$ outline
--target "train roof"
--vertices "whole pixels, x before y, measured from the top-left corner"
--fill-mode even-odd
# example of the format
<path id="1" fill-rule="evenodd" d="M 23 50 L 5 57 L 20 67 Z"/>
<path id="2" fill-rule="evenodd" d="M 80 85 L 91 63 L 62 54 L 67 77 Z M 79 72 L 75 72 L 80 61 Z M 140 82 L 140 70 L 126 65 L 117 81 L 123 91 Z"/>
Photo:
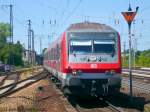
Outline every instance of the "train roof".
<path id="1" fill-rule="evenodd" d="M 70 27 L 66 30 L 71 32 L 82 31 L 88 31 L 91 32 L 89 31 L 103 32 L 116 32 L 116 30 L 115 30 L 111 27 L 104 24 L 98 23 L 87 22 L 83 22 L 81 23 L 77 23 L 70 25 Z"/>

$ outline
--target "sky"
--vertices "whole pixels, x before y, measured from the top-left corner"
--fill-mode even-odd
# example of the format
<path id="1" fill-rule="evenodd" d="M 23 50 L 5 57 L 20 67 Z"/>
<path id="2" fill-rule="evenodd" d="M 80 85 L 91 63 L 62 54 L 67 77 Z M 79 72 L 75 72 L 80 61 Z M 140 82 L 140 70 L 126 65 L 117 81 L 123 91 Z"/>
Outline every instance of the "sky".
<path id="1" fill-rule="evenodd" d="M 122 11 L 127 11 L 130 3 L 133 10 L 135 10 L 137 6 L 139 6 L 139 10 L 135 18 L 135 22 L 132 25 L 132 45 L 139 50 L 145 50 L 150 49 L 150 33 L 149 35 L 150 29 L 150 0 L 0 0 L 0 22 L 9 22 L 9 8 L 7 5 L 13 4 L 13 8 L 14 36 L 14 42 L 20 41 L 26 49 L 28 45 L 27 40 L 28 20 L 31 19 L 31 26 L 34 31 L 35 35 L 35 50 L 40 53 L 40 39 L 43 46 L 41 48 L 47 48 L 53 41 L 59 37 L 62 32 L 66 30 L 69 25 L 75 23 L 87 21 L 92 22 L 96 22 L 106 24 L 114 28 L 120 33 L 122 46 L 123 51 L 124 42 L 127 50 L 128 48 L 128 27 L 126 22 L 121 14 Z"/>

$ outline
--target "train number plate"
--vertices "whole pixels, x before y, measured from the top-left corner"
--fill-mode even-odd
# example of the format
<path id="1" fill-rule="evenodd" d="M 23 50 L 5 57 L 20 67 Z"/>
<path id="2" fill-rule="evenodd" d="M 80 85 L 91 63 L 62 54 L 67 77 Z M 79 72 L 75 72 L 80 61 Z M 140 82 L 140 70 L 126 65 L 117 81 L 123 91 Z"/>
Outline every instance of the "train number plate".
<path id="1" fill-rule="evenodd" d="M 97 68 L 97 64 L 91 64 L 91 68 Z"/>

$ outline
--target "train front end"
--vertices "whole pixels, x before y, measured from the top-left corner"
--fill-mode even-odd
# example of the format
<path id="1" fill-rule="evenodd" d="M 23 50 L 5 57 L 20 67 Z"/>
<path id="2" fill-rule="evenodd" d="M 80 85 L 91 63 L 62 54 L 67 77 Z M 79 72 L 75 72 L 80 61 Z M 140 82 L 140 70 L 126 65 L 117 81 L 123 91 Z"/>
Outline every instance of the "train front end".
<path id="1" fill-rule="evenodd" d="M 65 87 L 64 89 L 67 94 L 82 95 L 80 96 L 89 95 L 96 95 L 103 96 L 116 94 L 119 92 L 121 85 L 121 79 L 120 75 L 121 71 L 121 66 L 120 45 L 120 38 L 117 32 L 111 28 L 107 26 L 100 24 L 96 24 L 96 28 L 93 24 L 88 23 L 84 23 L 86 24 L 82 24 L 75 26 L 71 27 L 66 33 L 66 55 L 65 70 L 67 74 L 66 76 L 67 76 L 64 82 L 65 82 Z"/>

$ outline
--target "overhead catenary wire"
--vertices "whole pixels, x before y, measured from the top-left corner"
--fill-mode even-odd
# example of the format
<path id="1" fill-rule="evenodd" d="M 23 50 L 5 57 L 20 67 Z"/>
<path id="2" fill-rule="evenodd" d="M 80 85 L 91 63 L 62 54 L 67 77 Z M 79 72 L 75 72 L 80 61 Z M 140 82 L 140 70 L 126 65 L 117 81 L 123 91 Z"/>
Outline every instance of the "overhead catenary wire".
<path id="1" fill-rule="evenodd" d="M 65 19 L 65 20 L 62 22 L 61 27 L 63 23 L 64 25 L 68 19 L 69 20 L 74 14 L 80 5 L 82 1 L 83 0 L 79 0 L 78 2 L 71 12 Z"/>
<path id="2" fill-rule="evenodd" d="M 63 27 L 65 26 L 67 21 L 71 18 L 79 7 L 82 2 L 82 0 L 79 0 L 77 4 L 75 6 L 65 18 L 66 19 L 61 18 L 61 22 L 62 21 L 58 27 L 57 25 L 57 30 L 60 30 L 60 28 L 63 30 L 65 30 L 61 28 L 65 28 Z M 59 34 L 55 33 L 58 35 L 61 35 L 61 33 Z M 68 6 L 69 8 L 69 5 Z"/>
<path id="3" fill-rule="evenodd" d="M 25 25 L 25 23 L 20 21 L 18 18 L 18 17 L 13 16 L 14 20 L 15 21 L 20 24 L 20 25 L 24 27 Z M 1 8 L 3 12 L 7 15 L 10 13 L 6 10 L 4 9 L 6 8 Z"/>
<path id="4" fill-rule="evenodd" d="M 67 2 L 66 6 L 62 12 L 62 13 L 59 18 L 59 19 L 63 19 L 63 17 L 67 11 L 68 8 L 69 10 L 69 6 L 70 2 L 71 1 L 67 0 Z"/>

